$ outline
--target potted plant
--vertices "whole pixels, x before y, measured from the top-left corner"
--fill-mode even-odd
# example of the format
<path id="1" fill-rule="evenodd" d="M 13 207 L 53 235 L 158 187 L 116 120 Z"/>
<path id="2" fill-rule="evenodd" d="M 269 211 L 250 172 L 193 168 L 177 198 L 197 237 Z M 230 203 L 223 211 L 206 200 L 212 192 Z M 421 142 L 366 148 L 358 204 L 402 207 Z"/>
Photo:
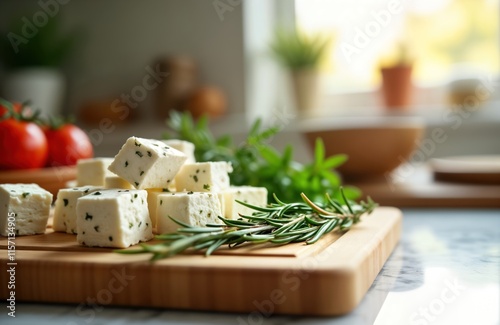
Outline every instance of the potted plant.
<path id="1" fill-rule="evenodd" d="M 382 84 L 382 94 L 385 106 L 389 110 L 407 110 L 411 105 L 413 89 L 412 79 L 413 61 L 407 45 L 403 43 L 400 43 L 397 48 L 396 59 L 392 64 L 381 66 Z"/>
<path id="2" fill-rule="evenodd" d="M 319 78 L 318 67 L 321 60 L 324 56 L 328 46 L 329 40 L 318 35 L 308 36 L 295 31 L 291 32 L 287 32 L 280 30 L 276 32 L 275 38 L 271 45 L 271 49 L 276 57 L 289 71 L 291 75 L 294 94 L 297 108 L 301 111 L 307 111 L 316 108 L 319 92 Z"/>
<path id="3" fill-rule="evenodd" d="M 65 93 L 65 79 L 60 67 L 65 63 L 73 49 L 76 38 L 71 34 L 61 35 L 58 17 L 47 19 L 47 23 L 39 27 L 25 19 L 17 18 L 10 26 L 7 32 L 3 32 L 0 44 L 0 58 L 6 73 L 2 89 L 3 96 L 11 100 L 22 102 L 29 100 L 44 113 L 53 115 L 59 113 Z"/>

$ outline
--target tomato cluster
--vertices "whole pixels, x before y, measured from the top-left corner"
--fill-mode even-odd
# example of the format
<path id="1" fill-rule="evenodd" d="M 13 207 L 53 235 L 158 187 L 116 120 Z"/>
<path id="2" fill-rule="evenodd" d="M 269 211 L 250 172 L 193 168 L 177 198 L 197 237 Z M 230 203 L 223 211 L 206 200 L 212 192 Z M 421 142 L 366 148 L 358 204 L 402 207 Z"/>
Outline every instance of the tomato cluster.
<path id="1" fill-rule="evenodd" d="M 74 165 L 80 159 L 93 157 L 93 147 L 87 134 L 78 127 L 70 123 L 61 123 L 57 125 L 53 123 L 45 123 L 38 119 L 37 115 L 27 111 L 23 105 L 18 103 L 13 103 L 0 99 L 0 169 L 30 169 L 48 166 L 59 166 Z"/>

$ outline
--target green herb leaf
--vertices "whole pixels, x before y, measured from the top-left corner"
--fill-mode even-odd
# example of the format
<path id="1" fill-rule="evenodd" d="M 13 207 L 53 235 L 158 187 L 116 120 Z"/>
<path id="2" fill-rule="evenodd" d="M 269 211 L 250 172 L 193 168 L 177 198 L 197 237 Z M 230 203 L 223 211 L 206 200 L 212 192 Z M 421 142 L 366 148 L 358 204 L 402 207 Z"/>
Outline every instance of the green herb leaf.
<path id="1" fill-rule="evenodd" d="M 176 138 L 192 142 L 195 146 L 195 156 L 197 161 L 231 161 L 234 171 L 230 175 L 230 183 L 235 186 L 246 185 L 267 187 L 269 195 L 269 202 L 273 202 L 272 193 L 279 193 L 283 200 L 290 202 L 300 200 L 300 193 L 304 192 L 316 202 L 324 199 L 324 193 L 331 193 L 336 199 L 341 179 L 334 169 L 339 166 L 348 158 L 344 155 L 338 155 L 330 157 L 325 157 L 325 148 L 322 140 L 318 139 L 315 146 L 314 160 L 309 164 L 303 165 L 294 160 L 292 146 L 287 146 L 282 153 L 271 145 L 273 136 L 281 129 L 276 126 L 264 127 L 261 120 L 257 120 L 253 123 L 245 140 L 235 146 L 230 135 L 224 135 L 218 138 L 214 136 L 208 127 L 208 120 L 205 116 L 196 122 L 188 112 L 181 113 L 173 111 L 166 125 L 172 130 L 164 135 L 168 138 Z M 348 199 L 355 199 L 359 197 L 359 192 L 346 188 L 345 194 Z"/>

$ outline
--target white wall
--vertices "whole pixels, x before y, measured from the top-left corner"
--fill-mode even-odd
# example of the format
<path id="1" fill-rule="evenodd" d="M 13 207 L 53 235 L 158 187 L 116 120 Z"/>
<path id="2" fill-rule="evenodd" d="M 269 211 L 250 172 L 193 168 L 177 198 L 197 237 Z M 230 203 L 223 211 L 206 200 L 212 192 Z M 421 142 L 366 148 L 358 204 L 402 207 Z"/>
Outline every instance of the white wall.
<path id="1" fill-rule="evenodd" d="M 139 84 L 145 74 L 144 68 L 151 64 L 158 56 L 172 54 L 186 54 L 195 58 L 199 63 L 202 81 L 219 86 L 226 92 L 231 112 L 243 112 L 245 103 L 244 88 L 244 72 L 242 6 L 233 6 L 231 10 L 224 13 L 222 21 L 210 0 L 127 0 L 81 1 L 74 0 L 60 6 L 60 14 L 67 29 L 78 26 L 84 30 L 86 40 L 75 58 L 79 65 L 77 70 L 67 71 L 70 77 L 69 110 L 76 110 L 85 100 L 99 98 L 113 98 Z M 37 1 L 1 0 L 0 5 L 0 23 L 2 27 L 20 13 L 31 17 L 37 11 L 41 9 Z M 149 99 L 142 106 L 151 106 Z"/>

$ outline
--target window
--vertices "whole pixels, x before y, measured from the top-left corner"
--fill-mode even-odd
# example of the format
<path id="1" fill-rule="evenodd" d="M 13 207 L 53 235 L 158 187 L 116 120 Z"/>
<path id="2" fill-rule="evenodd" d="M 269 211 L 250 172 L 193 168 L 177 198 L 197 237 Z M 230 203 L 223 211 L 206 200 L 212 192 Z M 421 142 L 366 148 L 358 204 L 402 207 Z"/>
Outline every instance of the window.
<path id="1" fill-rule="evenodd" d="M 415 84 L 421 87 L 442 87 L 455 77 L 479 76 L 485 74 L 498 76 L 500 70 L 499 33 L 499 0 L 428 0 L 410 1 L 388 0 L 355 0 L 351 1 L 329 0 L 295 0 L 296 22 L 299 30 L 308 33 L 321 33 L 330 35 L 332 39 L 330 53 L 321 68 L 325 78 L 325 92 L 330 93 L 369 92 L 377 88 L 380 82 L 379 66 L 394 60 L 398 42 L 402 40 L 409 48 L 410 56 L 415 58 L 414 72 L 413 76 Z"/>

